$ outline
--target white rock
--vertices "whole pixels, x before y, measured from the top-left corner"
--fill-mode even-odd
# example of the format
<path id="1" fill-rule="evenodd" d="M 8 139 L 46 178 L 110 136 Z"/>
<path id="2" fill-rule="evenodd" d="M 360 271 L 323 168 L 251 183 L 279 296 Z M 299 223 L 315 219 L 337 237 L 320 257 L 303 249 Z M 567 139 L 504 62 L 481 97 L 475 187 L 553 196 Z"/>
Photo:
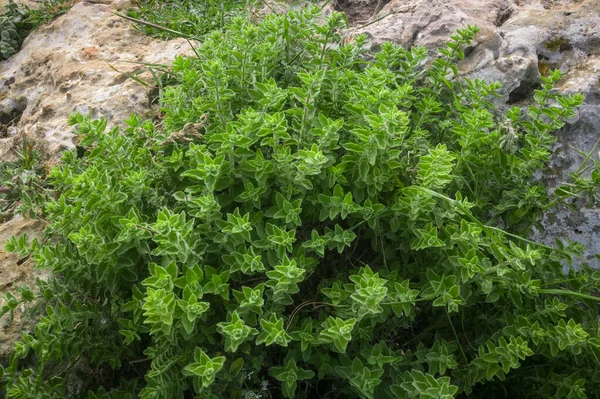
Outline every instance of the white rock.
<path id="1" fill-rule="evenodd" d="M 148 89 L 112 69 L 109 64 L 124 72 L 132 72 L 143 67 L 135 62 L 169 64 L 177 54 L 190 52 L 189 44 L 183 39 L 164 41 L 150 38 L 132 29 L 130 22 L 113 14 L 114 7 L 122 8 L 128 5 L 122 0 L 107 4 L 83 1 L 75 4 L 69 12 L 35 31 L 27 38 L 19 52 L 0 64 L 0 97 L 14 101 L 25 98 L 27 104 L 16 127 L 19 133 L 16 137 L 0 139 L 0 161 L 14 160 L 15 155 L 11 148 L 20 142 L 20 134 L 25 134 L 34 140 L 43 151 L 56 158 L 61 150 L 74 147 L 72 129 L 67 126 L 67 117 L 76 110 L 90 111 L 94 117 L 106 117 L 111 123 L 120 124 L 132 113 L 144 114 L 149 111 Z"/>

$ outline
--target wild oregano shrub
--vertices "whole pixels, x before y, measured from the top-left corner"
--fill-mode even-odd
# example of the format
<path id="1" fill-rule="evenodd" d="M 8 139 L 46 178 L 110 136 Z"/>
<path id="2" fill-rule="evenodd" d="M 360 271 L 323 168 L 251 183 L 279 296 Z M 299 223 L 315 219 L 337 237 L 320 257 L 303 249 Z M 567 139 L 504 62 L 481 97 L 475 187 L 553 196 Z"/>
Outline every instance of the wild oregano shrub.
<path id="1" fill-rule="evenodd" d="M 457 80 L 454 62 L 477 33 L 474 27 L 459 31 L 429 64 L 425 48 L 404 49 L 388 42 L 374 55 L 364 50 L 365 36 L 346 39 L 340 33 L 346 21 L 339 13 L 324 19 L 316 7 L 270 16 L 258 25 L 236 18 L 225 33 L 211 33 L 193 57 L 177 57 L 172 68 L 180 83 L 165 89 L 161 124 L 131 116 L 124 132 L 106 128 L 106 122 L 74 114 L 85 153 L 67 152 L 49 177 L 58 197 L 45 205 L 49 225 L 43 240 L 12 239 L 8 247 L 53 272 L 54 278 L 39 286 L 39 294 L 23 286 L 21 299 L 7 296 L 6 312 L 27 301 L 44 309 L 33 331 L 24 333 L 2 377 L 8 398 L 220 398 L 297 397 L 392 398 L 515 397 L 582 398 L 600 391 L 598 373 L 600 347 L 597 305 L 598 273 L 586 266 L 570 267 L 583 250 L 578 244 L 546 246 L 525 238 L 545 206 L 588 194 L 595 201 L 600 169 L 549 196 L 533 176 L 547 164 L 555 132 L 582 102 L 582 95 L 558 96 L 552 89 L 560 74 L 552 73 L 535 94 L 535 105 L 499 114 L 488 100 L 500 87 L 477 80 Z M 86 385 L 74 391 L 72 380 L 79 369 Z"/>

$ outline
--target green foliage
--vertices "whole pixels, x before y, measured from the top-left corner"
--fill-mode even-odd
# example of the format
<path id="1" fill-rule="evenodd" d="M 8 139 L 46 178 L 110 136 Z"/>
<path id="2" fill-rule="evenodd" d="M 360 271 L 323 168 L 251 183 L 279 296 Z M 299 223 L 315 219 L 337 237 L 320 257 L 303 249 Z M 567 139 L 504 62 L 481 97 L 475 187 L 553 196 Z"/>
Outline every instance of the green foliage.
<path id="1" fill-rule="evenodd" d="M 194 363 L 190 364 L 183 369 L 183 375 L 190 376 L 198 378 L 194 382 L 195 386 L 200 390 L 204 387 L 211 385 L 215 379 L 215 376 L 224 365 L 226 358 L 222 356 L 211 359 L 199 348 L 195 348 L 194 353 Z"/>
<path id="2" fill-rule="evenodd" d="M 21 150 L 17 162 L 7 163 L 0 164 L 0 221 L 10 218 L 16 213 L 29 218 L 35 218 L 41 216 L 43 212 L 42 207 L 49 193 L 44 180 L 45 172 L 43 164 L 43 160 L 40 152 L 36 150 L 32 142 L 23 136 Z"/>
<path id="3" fill-rule="evenodd" d="M 38 5 L 40 6 L 29 10 L 28 21 L 34 28 L 49 22 L 58 17 L 68 12 L 72 6 L 76 3 L 76 0 L 45 0 Z"/>
<path id="4" fill-rule="evenodd" d="M 11 0 L 6 6 L 4 13 L 0 17 L 0 60 L 4 60 L 6 59 L 19 50 L 21 44 L 29 30 L 29 27 L 26 21 L 28 14 L 28 10 L 24 7 L 16 3 Z"/>
<path id="5" fill-rule="evenodd" d="M 338 13 L 324 19 L 317 7 L 268 16 L 259 25 L 235 17 L 226 31 L 208 34 L 195 57 L 176 57 L 171 71 L 178 83 L 164 89 L 161 126 L 132 115 L 123 133 L 102 121 L 74 114 L 84 153 L 65 152 L 62 164 L 54 168 L 48 178 L 57 195 L 47 201 L 44 210 L 50 223 L 43 242 L 12 239 L 9 249 L 32 257 L 40 268 L 52 270 L 54 278 L 21 296 L 7 296 L 7 312 L 19 303 L 41 303 L 45 311 L 31 333 L 25 333 L 2 377 L 9 398 L 39 397 L 140 398 L 345 397 L 349 398 L 560 397 L 582 398 L 600 389 L 597 373 L 600 344 L 597 306 L 600 275 L 580 260 L 580 244 L 541 245 L 525 238 L 548 204 L 558 207 L 583 194 L 596 201 L 600 163 L 588 156 L 595 171 L 551 195 L 533 177 L 547 165 L 555 132 L 583 101 L 582 95 L 560 96 L 552 90 L 561 73 L 551 72 L 535 95 L 535 105 L 498 114 L 490 101 L 500 85 L 476 80 L 459 80 L 454 62 L 478 32 L 472 26 L 458 32 L 430 63 L 424 48 L 407 49 L 385 42 L 377 53 L 367 53 L 363 35 L 348 41 L 340 34 L 346 20 Z M 79 393 L 68 392 L 70 370 L 82 358 L 95 375 Z"/>
<path id="6" fill-rule="evenodd" d="M 296 362 L 292 355 L 286 358 L 284 367 L 272 367 L 270 370 L 271 375 L 281 382 L 283 396 L 287 398 L 296 398 L 295 393 L 297 385 L 297 381 L 312 379 L 316 375 L 313 371 L 302 369 L 297 367 Z"/>
<path id="7" fill-rule="evenodd" d="M 251 2 L 247 0 L 205 0 L 201 1 L 185 0 L 142 0 L 138 7 L 128 10 L 127 15 L 171 30 L 171 32 L 150 25 L 140 24 L 135 25 L 137 29 L 149 36 L 167 39 L 178 37 L 175 32 L 179 32 L 189 36 L 199 38 L 214 30 L 223 30 L 233 17 L 240 14 Z"/>

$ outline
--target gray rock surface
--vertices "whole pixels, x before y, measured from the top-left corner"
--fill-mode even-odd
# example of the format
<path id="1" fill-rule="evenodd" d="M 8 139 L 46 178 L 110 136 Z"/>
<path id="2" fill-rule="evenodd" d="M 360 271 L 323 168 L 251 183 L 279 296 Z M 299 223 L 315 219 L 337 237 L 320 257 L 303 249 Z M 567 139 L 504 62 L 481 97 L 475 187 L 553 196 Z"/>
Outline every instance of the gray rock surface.
<path id="1" fill-rule="evenodd" d="M 24 5 L 32 9 L 37 8 L 38 8 L 41 2 L 42 1 L 30 0 L 12 0 L 16 3 L 19 3 Z M 9 0 L 0 0 L 0 10 L 4 7 L 9 3 Z"/>

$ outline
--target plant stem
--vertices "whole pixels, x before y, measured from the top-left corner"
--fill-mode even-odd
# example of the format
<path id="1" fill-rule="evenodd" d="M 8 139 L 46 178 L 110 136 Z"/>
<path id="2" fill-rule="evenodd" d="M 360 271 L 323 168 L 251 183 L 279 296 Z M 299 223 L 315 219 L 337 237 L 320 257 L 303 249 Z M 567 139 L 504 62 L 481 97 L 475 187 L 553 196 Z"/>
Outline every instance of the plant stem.
<path id="1" fill-rule="evenodd" d="M 445 308 L 445 312 L 448 320 L 455 336 L 456 341 L 458 345 L 462 355 L 467 365 L 469 363 L 468 358 L 467 358 L 454 326 L 449 314 L 447 310 Z"/>
<path id="2" fill-rule="evenodd" d="M 559 295 L 566 296 L 570 296 L 582 299 L 595 301 L 600 302 L 600 297 L 590 295 L 572 291 L 568 290 L 556 289 L 541 289 L 538 291 L 540 294 Z"/>

